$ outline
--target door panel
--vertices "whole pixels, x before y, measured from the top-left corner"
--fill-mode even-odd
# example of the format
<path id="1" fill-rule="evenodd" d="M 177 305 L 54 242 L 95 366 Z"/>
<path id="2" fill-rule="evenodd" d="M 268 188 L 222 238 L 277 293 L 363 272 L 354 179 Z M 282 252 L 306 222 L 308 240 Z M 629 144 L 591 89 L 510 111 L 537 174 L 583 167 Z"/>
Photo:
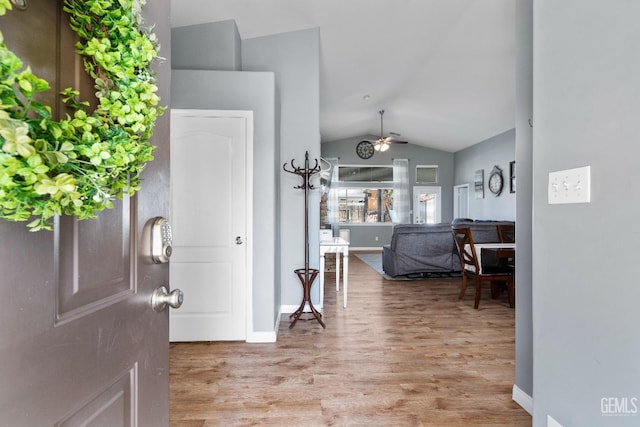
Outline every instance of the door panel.
<path id="1" fill-rule="evenodd" d="M 130 204 L 127 197 L 121 202 L 117 203 L 112 210 L 101 212 L 98 221 L 79 221 L 65 216 L 60 219 L 59 230 L 55 254 L 57 268 L 59 272 L 57 284 L 58 291 L 57 312 L 57 320 L 63 320 L 78 312 L 98 309 L 125 297 L 134 291 L 134 281 L 130 275 L 133 270 L 131 254 L 132 244 L 136 240 L 130 225 L 135 218 L 129 208 Z M 110 256 L 104 257 L 104 247 L 111 248 Z"/>
<path id="2" fill-rule="evenodd" d="M 250 243 L 248 222 L 250 218 L 250 191 L 247 178 L 248 147 L 252 136 L 251 112 L 232 112 L 201 110 L 172 110 L 171 147 L 171 196 L 173 231 L 173 250 L 171 276 L 172 286 L 179 286 L 187 297 L 180 311 L 171 313 L 170 340 L 177 341 L 247 340 L 247 333 L 249 263 Z"/>
<path id="3" fill-rule="evenodd" d="M 245 194 L 234 195 L 230 186 L 235 139 L 209 132 L 187 130 L 183 133 L 175 133 L 173 137 L 174 145 L 174 157 L 172 161 L 177 168 L 172 181 L 172 203 L 177 208 L 172 210 L 172 218 L 176 232 L 174 238 L 175 248 L 180 247 L 182 251 L 198 247 L 221 248 L 229 248 L 233 214 L 229 212 L 229 207 L 233 206 L 234 197 L 242 201 Z M 188 126 L 193 128 L 211 126 L 206 120 L 188 119 Z M 180 209 L 179 207 L 197 206 L 197 209 L 190 208 Z M 242 171 L 245 165 L 240 165 Z M 243 151 L 236 154 L 243 155 Z"/>
<path id="4" fill-rule="evenodd" d="M 59 117 L 57 90 L 60 84 L 59 79 L 57 53 L 60 46 L 59 40 L 60 26 L 65 24 L 61 15 L 61 0 L 29 0 L 27 10 L 23 11 L 18 10 L 8 11 L 6 15 L 0 17 L 0 28 L 4 35 L 5 42 L 9 48 L 28 63 L 36 74 L 49 82 L 52 90 L 39 94 L 38 100 L 52 106 L 52 114 Z M 75 36 L 72 31 L 65 29 L 68 38 L 67 43 Z M 73 43 L 67 45 L 72 47 Z M 72 55 L 74 50 L 70 50 Z"/>
<path id="5" fill-rule="evenodd" d="M 150 217 L 168 215 L 169 150 L 169 114 L 158 119 L 152 143 L 157 146 L 154 161 L 147 166 L 143 175 L 142 191 L 130 200 L 116 201 L 114 209 L 102 212 L 97 219 L 80 221 L 67 217 L 57 218 L 53 232 L 30 233 L 24 223 L 0 222 L 0 290 L 5 297 L 0 319 L 0 426 L 135 426 L 168 427 L 168 312 L 154 313 L 150 302 L 152 291 L 159 286 L 168 284 L 168 264 L 155 265 L 145 256 L 139 255 L 143 226 Z M 74 50 L 75 35 L 68 27 L 68 18 L 61 11 L 61 1 L 29 0 L 26 12 L 12 11 L 0 19 L 0 25 L 6 44 L 23 58 L 36 74 L 48 80 L 52 88 L 41 100 L 52 106 L 56 118 L 64 114 L 58 94 L 61 87 L 79 87 L 85 98 L 91 98 L 94 90 Z M 169 0 L 157 0 L 144 7 L 146 22 L 152 24 L 164 50 L 169 46 Z M 155 67 L 163 104 L 169 104 L 170 51 L 162 51 L 167 61 Z"/>
<path id="6" fill-rule="evenodd" d="M 125 372 L 113 385 L 108 387 L 83 406 L 79 408 L 61 422 L 56 424 L 56 427 L 83 427 L 87 426 L 96 427 L 123 427 L 136 425 L 136 400 L 131 397 L 136 395 L 137 366 Z"/>

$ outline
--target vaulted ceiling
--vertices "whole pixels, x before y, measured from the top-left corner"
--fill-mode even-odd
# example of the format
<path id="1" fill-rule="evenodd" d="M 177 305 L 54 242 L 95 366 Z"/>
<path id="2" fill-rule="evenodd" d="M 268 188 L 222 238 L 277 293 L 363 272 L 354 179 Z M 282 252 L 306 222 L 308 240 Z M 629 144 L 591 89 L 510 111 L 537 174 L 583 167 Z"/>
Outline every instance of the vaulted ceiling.
<path id="1" fill-rule="evenodd" d="M 400 138 L 416 144 L 454 152 L 514 127 L 515 105 L 515 0 L 172 0 L 171 22 L 173 27 L 232 19 L 236 21 L 242 39 L 316 27 L 320 28 L 320 124 L 322 141 L 331 141 L 364 135 L 378 135 L 380 131 L 379 110 L 384 109 L 384 131 L 402 134 Z"/>

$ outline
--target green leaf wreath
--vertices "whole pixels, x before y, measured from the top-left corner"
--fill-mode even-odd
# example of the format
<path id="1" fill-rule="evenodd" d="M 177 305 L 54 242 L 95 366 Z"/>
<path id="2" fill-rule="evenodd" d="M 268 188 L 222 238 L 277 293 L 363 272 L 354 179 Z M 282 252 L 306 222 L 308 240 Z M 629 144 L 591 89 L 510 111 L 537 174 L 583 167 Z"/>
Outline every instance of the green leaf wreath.
<path id="1" fill-rule="evenodd" d="M 34 75 L 21 59 L 8 49 L 0 31 L 0 218 L 15 221 L 30 221 L 27 225 L 31 231 L 51 228 L 54 215 L 73 215 L 80 219 L 92 218 L 106 208 L 111 208 L 115 197 L 122 198 L 124 194 L 132 195 L 140 189 L 140 175 L 146 163 L 151 160 L 154 148 L 150 142 L 156 117 L 162 114 L 151 64 L 157 55 L 158 43 L 152 31 L 144 28 L 141 13 L 142 0 L 65 0 L 64 9 L 70 16 L 70 26 L 80 37 L 76 51 L 83 56 L 86 71 L 95 81 L 97 104 L 95 111 L 88 112 L 89 104 L 78 100 L 79 92 L 69 87 L 62 92 L 63 100 L 73 113 L 58 121 L 53 119 L 50 106 L 37 102 L 36 94 L 50 89 L 48 82 Z M 0 16 L 12 8 L 10 0 L 0 0 Z"/>

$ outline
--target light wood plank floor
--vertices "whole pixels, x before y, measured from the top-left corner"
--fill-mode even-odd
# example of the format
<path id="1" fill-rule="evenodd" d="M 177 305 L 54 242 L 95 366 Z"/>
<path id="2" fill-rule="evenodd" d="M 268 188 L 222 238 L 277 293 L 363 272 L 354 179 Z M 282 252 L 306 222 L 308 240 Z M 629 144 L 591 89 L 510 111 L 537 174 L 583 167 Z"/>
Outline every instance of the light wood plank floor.
<path id="1" fill-rule="evenodd" d="M 279 329 L 278 342 L 271 344 L 250 344 L 238 342 L 191 343 L 172 343 L 170 349 L 171 427 L 246 426 L 506 426 L 531 426 L 531 417 L 511 399 L 514 376 L 514 311 L 508 307 L 506 295 L 491 301 L 487 286 L 478 310 L 473 309 L 473 291 L 468 289 L 466 298 L 460 302 L 457 297 L 460 279 L 434 279 L 415 281 L 386 281 L 355 256 L 350 255 L 349 308 L 342 308 L 342 291 L 336 296 L 333 274 L 326 275 L 325 330 L 315 321 L 300 321 L 290 330 L 288 316 L 284 316 Z"/>

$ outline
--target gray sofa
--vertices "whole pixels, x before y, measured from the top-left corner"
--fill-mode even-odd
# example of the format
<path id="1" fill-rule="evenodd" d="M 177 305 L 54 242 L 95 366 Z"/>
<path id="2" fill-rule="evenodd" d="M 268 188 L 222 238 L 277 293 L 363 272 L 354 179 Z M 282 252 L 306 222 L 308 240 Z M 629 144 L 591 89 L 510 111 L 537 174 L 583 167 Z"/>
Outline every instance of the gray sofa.
<path id="1" fill-rule="evenodd" d="M 431 225 L 401 224 L 394 226 L 391 243 L 383 246 L 383 270 L 390 276 L 427 276 L 435 274 L 446 274 L 457 273 L 461 271 L 460 262 L 455 245 L 451 228 L 451 222 Z M 455 220 L 453 223 L 468 224 L 472 231 L 474 242 L 481 243 L 498 242 L 497 224 L 502 223 L 514 224 L 513 222 L 501 221 L 489 221 Z"/>

